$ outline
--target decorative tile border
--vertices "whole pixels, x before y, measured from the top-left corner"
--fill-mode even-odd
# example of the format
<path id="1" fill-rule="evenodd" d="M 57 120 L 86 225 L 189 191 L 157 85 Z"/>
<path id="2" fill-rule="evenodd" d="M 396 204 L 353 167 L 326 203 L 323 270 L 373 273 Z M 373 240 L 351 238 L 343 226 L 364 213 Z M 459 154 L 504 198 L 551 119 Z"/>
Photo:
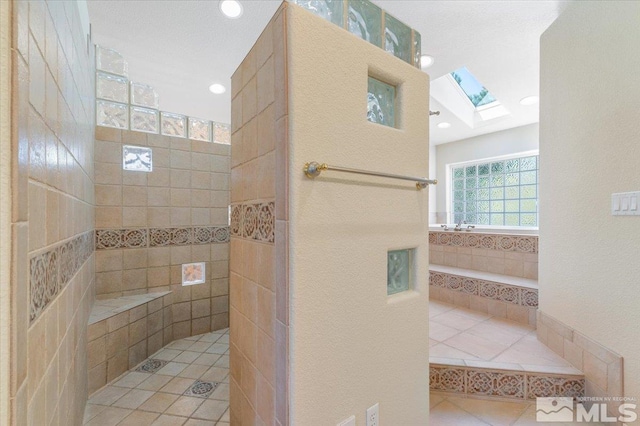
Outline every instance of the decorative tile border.
<path id="1" fill-rule="evenodd" d="M 526 307 L 538 307 L 538 290 L 490 281 L 440 272 L 429 271 L 429 284 L 435 287 L 439 287 L 468 294 L 487 298 Z"/>
<path id="2" fill-rule="evenodd" d="M 242 204 L 231 204 L 231 219 L 230 232 L 231 236 L 266 242 L 273 243 L 275 239 L 275 202 L 271 202 Z"/>
<path id="3" fill-rule="evenodd" d="M 30 258 L 30 320 L 32 324 L 50 302 L 52 302 L 95 250 L 93 235 L 93 231 L 89 231 L 47 250 Z"/>
<path id="4" fill-rule="evenodd" d="M 203 398 L 208 398 L 214 391 L 220 383 L 218 382 L 211 382 L 196 380 L 182 395 Z"/>
<path id="5" fill-rule="evenodd" d="M 431 231 L 429 234 L 429 243 L 432 244 L 445 246 L 464 247 L 504 251 L 511 251 L 525 253 L 538 253 L 538 236 L 519 236 L 513 235 L 458 232 L 436 231 Z"/>
<path id="6" fill-rule="evenodd" d="M 139 248 L 166 246 L 174 246 L 196 244 L 225 243 L 229 241 L 229 227 L 225 226 L 221 227 L 194 227 L 172 228 L 157 228 L 117 229 L 97 229 L 95 232 L 95 239 L 96 249 Z"/>
<path id="7" fill-rule="evenodd" d="M 430 387 L 431 391 L 451 392 L 461 394 L 489 397 L 507 398 L 522 400 L 530 400 L 540 397 L 582 397 L 585 393 L 585 379 L 577 376 L 568 376 L 505 370 L 494 370 L 478 368 L 432 364 L 429 371 L 430 381 Z"/>

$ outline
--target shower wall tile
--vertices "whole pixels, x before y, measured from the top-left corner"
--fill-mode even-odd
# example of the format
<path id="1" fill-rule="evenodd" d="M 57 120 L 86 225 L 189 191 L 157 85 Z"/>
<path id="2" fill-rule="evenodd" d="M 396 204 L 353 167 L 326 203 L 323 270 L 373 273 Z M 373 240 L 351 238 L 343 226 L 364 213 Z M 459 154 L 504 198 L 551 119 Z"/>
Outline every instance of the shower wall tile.
<path id="1" fill-rule="evenodd" d="M 277 185 L 287 173 L 287 165 L 277 163 L 284 142 L 277 140 L 277 119 L 286 120 L 286 87 L 284 14 L 287 6 L 286 2 L 271 21 L 232 78 L 232 148 L 230 186 L 231 192 L 229 269 L 230 273 L 228 302 L 230 313 L 230 362 L 231 374 L 230 387 L 231 423 L 254 420 L 273 425 L 277 419 L 276 406 L 282 411 L 280 423 L 286 425 L 284 410 L 288 396 L 285 392 L 276 392 L 284 386 L 287 375 L 286 370 L 277 371 L 278 355 L 285 361 L 279 365 L 287 365 L 288 351 L 280 352 L 279 343 L 286 343 L 286 333 L 282 333 L 280 342 L 275 338 L 278 325 L 278 301 L 286 294 L 276 283 L 277 253 L 281 253 L 286 241 L 283 233 L 279 238 L 276 230 L 277 200 L 285 205 L 281 188 Z"/>
<path id="2" fill-rule="evenodd" d="M 86 325 L 94 291 L 94 259 L 92 234 L 94 227 L 94 147 L 93 132 L 95 116 L 95 70 L 93 46 L 82 32 L 80 13 L 75 3 L 32 1 L 15 3 L 13 24 L 13 71 L 17 78 L 12 95 L 15 102 L 14 119 L 18 126 L 13 145 L 13 230 L 16 237 L 12 252 L 12 303 L 15 309 L 11 319 L 11 417 L 15 424 L 30 421 L 35 424 L 81 424 L 86 397 L 87 369 Z M 117 83 L 110 93 L 111 98 L 120 99 L 123 94 Z"/>
<path id="3" fill-rule="evenodd" d="M 147 342 L 156 341 L 167 343 L 174 339 L 228 326 L 228 305 L 223 298 L 228 296 L 228 267 L 229 233 L 228 226 L 230 147 L 181 137 L 122 130 L 115 133 L 96 127 L 96 194 L 97 198 L 95 242 L 96 246 L 96 298 L 101 299 L 124 298 L 162 291 L 172 292 L 162 331 L 147 332 Z M 150 173 L 122 171 L 121 155 L 124 143 L 152 149 L 154 166 Z M 183 287 L 181 274 L 182 264 L 205 262 L 205 283 Z M 120 371 L 116 367 L 127 366 L 142 354 L 142 350 L 138 347 L 129 349 L 129 354 L 121 360 L 113 360 L 111 371 Z M 110 375 L 108 361 L 106 367 L 97 370 L 100 375 Z"/>
<path id="4" fill-rule="evenodd" d="M 563 323 L 539 310 L 537 314 L 537 335 L 539 340 L 577 368 L 583 371 L 586 379 L 585 397 L 622 397 L 624 392 L 623 383 L 623 360 L 621 356 L 612 350 L 594 341 Z M 619 412 L 614 403 L 607 407 L 615 413 Z"/>

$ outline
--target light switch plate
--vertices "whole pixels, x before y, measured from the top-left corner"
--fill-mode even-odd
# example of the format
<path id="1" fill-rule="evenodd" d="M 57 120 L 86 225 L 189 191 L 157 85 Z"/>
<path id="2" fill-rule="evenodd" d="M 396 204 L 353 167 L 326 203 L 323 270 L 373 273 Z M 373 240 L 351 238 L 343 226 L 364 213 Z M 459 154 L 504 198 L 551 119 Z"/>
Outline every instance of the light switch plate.
<path id="1" fill-rule="evenodd" d="M 640 216 L 640 190 L 635 192 L 617 193 L 612 194 L 612 201 L 611 203 L 612 215 L 617 216 Z"/>

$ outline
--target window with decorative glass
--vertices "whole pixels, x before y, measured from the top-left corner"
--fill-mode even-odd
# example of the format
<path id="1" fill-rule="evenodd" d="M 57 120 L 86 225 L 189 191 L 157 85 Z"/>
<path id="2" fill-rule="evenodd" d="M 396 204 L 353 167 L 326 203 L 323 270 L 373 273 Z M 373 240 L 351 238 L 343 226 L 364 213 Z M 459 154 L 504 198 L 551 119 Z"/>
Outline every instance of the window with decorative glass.
<path id="1" fill-rule="evenodd" d="M 469 224 L 503 226 L 538 227 L 538 180 L 539 160 L 538 155 L 529 155 L 515 158 L 486 160 L 479 162 L 451 165 L 451 216 L 456 223 L 463 221 Z"/>

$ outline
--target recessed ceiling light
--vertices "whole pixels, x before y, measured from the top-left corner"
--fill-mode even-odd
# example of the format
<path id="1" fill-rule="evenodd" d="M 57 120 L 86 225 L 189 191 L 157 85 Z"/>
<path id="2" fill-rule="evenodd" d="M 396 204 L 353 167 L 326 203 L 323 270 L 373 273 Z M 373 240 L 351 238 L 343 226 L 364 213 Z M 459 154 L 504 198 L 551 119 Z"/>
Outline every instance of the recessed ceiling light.
<path id="1" fill-rule="evenodd" d="M 531 96 L 525 97 L 520 100 L 520 104 L 526 106 L 528 106 L 536 104 L 539 102 L 539 97 L 534 95 L 535 96 Z"/>
<path id="2" fill-rule="evenodd" d="M 227 17 L 233 19 L 239 18 L 243 12 L 243 8 L 239 1 L 233 0 L 221 0 L 219 6 L 221 12 Z"/>
<path id="3" fill-rule="evenodd" d="M 425 69 L 433 65 L 434 61 L 434 59 L 432 56 L 428 55 L 423 55 L 420 57 L 420 61 L 421 69 Z"/>
<path id="4" fill-rule="evenodd" d="M 221 94 L 225 92 L 226 92 L 226 88 L 221 84 L 215 83 L 210 86 L 209 85 L 209 89 L 212 93 L 217 94 Z"/>
<path id="5" fill-rule="evenodd" d="M 442 122 L 438 124 L 437 127 L 442 129 L 446 129 L 451 127 L 451 124 L 447 122 Z"/>

